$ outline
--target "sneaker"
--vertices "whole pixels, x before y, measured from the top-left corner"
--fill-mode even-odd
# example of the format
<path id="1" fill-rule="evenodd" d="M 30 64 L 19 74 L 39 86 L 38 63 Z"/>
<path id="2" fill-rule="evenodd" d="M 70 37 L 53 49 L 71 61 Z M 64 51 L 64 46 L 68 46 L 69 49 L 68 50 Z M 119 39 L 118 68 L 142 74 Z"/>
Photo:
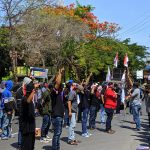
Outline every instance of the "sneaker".
<path id="1" fill-rule="evenodd" d="M 114 134 L 115 132 L 116 131 L 109 129 L 111 130 L 105 131 L 110 134 Z"/>
<path id="2" fill-rule="evenodd" d="M 70 127 L 67 125 L 64 127 L 67 129 Z"/>
<path id="3" fill-rule="evenodd" d="M 1 140 L 8 140 L 8 137 L 2 137 Z"/>
<path id="4" fill-rule="evenodd" d="M 46 138 L 47 139 L 51 141 L 53 139 L 51 138 L 47 135 Z"/>
<path id="5" fill-rule="evenodd" d="M 14 138 L 16 137 L 12 134 L 8 137 L 10 138 Z"/>
<path id="6" fill-rule="evenodd" d="M 86 133 L 90 136 L 92 136 L 92 134 L 90 133 Z"/>
<path id="7" fill-rule="evenodd" d="M 88 137 L 90 137 L 88 133 L 84 133 L 83 135 L 82 133 L 82 137 L 90 138 Z"/>
<path id="8" fill-rule="evenodd" d="M 136 128 L 133 130 L 137 131 L 141 131 L 141 128 Z"/>
<path id="9" fill-rule="evenodd" d="M 42 138 L 41 137 L 40 142 L 45 143 L 49 143 L 50 141 L 50 140 L 46 138 Z"/>
<path id="10" fill-rule="evenodd" d="M 92 128 L 88 128 L 91 130 L 95 130 L 95 128 L 91 127 Z"/>

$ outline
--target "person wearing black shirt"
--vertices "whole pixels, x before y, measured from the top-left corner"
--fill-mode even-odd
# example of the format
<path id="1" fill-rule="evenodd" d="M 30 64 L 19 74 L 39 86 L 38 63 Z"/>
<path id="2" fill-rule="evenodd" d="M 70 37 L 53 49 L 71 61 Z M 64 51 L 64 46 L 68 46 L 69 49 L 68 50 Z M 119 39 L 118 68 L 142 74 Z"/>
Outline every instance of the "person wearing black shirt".
<path id="1" fill-rule="evenodd" d="M 54 133 L 52 141 L 52 150 L 60 150 L 60 138 L 62 131 L 63 120 L 64 112 L 63 95 L 62 86 L 61 82 L 62 74 L 63 69 L 59 70 L 59 73 L 56 79 L 56 83 L 54 88 L 53 89 L 51 93 L 52 103 L 52 123 L 54 128 L 52 129 L 54 129 Z"/>
<path id="2" fill-rule="evenodd" d="M 91 92 L 90 105 L 90 111 L 89 122 L 89 126 L 90 130 L 94 130 L 96 127 L 95 123 L 96 125 L 96 118 L 97 112 L 99 105 L 98 100 L 99 102 L 97 95 L 96 94 L 98 86 L 97 85 L 93 85 L 91 88 Z"/>
<path id="3" fill-rule="evenodd" d="M 35 92 L 34 89 L 34 85 L 31 81 L 30 83 L 24 86 L 23 89 L 23 97 L 21 101 L 20 116 L 19 115 L 20 126 L 20 130 L 22 135 L 21 150 L 34 150 L 35 138 L 35 117 L 34 110 L 33 97 Z"/>
<path id="4" fill-rule="evenodd" d="M 85 85 L 84 89 L 84 93 L 80 93 L 81 102 L 81 106 L 83 114 L 82 119 L 82 136 L 85 137 L 89 137 L 90 135 L 87 130 L 87 123 L 89 111 L 90 105 L 90 90 L 87 85 L 86 87 Z"/>

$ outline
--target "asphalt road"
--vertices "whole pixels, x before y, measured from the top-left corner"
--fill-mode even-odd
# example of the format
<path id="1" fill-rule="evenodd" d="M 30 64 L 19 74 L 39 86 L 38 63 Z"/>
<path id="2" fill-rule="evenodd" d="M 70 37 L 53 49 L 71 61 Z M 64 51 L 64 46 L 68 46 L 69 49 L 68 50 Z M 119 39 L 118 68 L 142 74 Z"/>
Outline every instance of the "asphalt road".
<path id="1" fill-rule="evenodd" d="M 97 115 L 97 122 L 96 124 L 97 128 L 93 131 L 88 131 L 93 135 L 88 138 L 83 138 L 81 135 L 81 124 L 77 122 L 77 126 L 75 130 L 76 132 L 76 136 L 78 140 L 82 140 L 80 144 L 76 146 L 68 145 L 67 142 L 67 134 L 68 130 L 65 128 L 63 128 L 63 132 L 61 136 L 61 149 L 64 150 L 136 150 L 136 149 L 139 145 L 148 146 L 150 143 L 150 130 L 148 127 L 148 120 L 145 111 L 141 117 L 142 123 L 142 130 L 138 132 L 133 130 L 135 126 L 132 122 L 132 116 L 128 114 L 124 115 L 123 114 L 117 115 L 115 115 L 112 123 L 112 127 L 116 132 L 115 134 L 111 135 L 106 133 L 105 130 L 105 126 L 100 125 L 99 120 L 99 112 Z M 17 117 L 16 117 L 13 122 L 13 132 L 14 138 L 10 138 L 9 140 L 4 141 L 0 140 L 0 150 L 13 150 L 17 148 L 17 139 L 18 125 L 18 121 Z M 51 142 L 44 144 L 46 143 L 41 143 L 39 139 L 36 139 L 35 148 L 35 150 L 51 150 Z M 37 127 L 41 127 L 41 117 L 37 117 L 36 120 Z M 49 136 L 52 137 L 53 133 L 49 132 Z"/>

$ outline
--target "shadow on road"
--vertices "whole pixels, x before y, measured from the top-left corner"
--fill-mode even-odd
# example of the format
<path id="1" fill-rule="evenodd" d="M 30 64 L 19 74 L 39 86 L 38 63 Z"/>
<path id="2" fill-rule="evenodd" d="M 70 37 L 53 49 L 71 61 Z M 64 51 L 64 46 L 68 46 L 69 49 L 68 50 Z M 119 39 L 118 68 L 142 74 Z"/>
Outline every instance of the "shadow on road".
<path id="1" fill-rule="evenodd" d="M 43 146 L 42 149 L 47 150 L 52 150 L 52 147 L 50 146 Z"/>
<path id="2" fill-rule="evenodd" d="M 96 128 L 97 130 L 101 132 L 105 132 L 106 134 L 106 130 L 101 128 Z"/>
<path id="3" fill-rule="evenodd" d="M 122 125 L 119 127 L 126 129 L 134 130 L 133 129 L 135 128 L 128 126 Z"/>
<path id="4" fill-rule="evenodd" d="M 11 144 L 12 147 L 17 149 L 18 147 L 18 143 L 16 142 Z"/>
<path id="5" fill-rule="evenodd" d="M 68 138 L 66 137 L 62 137 L 61 140 L 66 143 L 68 142 Z"/>
<path id="6" fill-rule="evenodd" d="M 75 131 L 76 134 L 81 135 L 82 135 L 82 132 L 80 131 Z"/>
<path id="7" fill-rule="evenodd" d="M 150 129 L 148 125 L 148 122 L 142 122 L 141 127 L 142 125 L 142 131 L 140 131 L 139 130 L 138 135 L 130 135 L 136 137 L 136 139 L 134 139 L 140 141 L 142 146 L 149 146 L 150 148 Z M 148 119 L 143 119 L 146 120 Z"/>
<path id="8" fill-rule="evenodd" d="M 136 131 L 136 134 L 130 136 L 132 136 L 136 138 L 133 140 L 137 141 L 140 141 L 141 144 L 139 145 L 144 146 L 150 147 L 150 130 L 148 122 L 148 119 L 144 117 L 146 116 L 147 118 L 147 115 L 144 115 L 141 117 L 142 123 L 141 122 L 142 130 L 140 131 Z M 128 129 L 132 130 L 135 129 L 131 127 L 126 125 L 123 125 L 119 127 Z M 130 121 L 128 121 L 124 120 L 125 123 L 134 124 Z"/>
<path id="9" fill-rule="evenodd" d="M 133 121 L 123 120 L 122 121 L 126 123 L 134 124 L 134 122 Z"/>

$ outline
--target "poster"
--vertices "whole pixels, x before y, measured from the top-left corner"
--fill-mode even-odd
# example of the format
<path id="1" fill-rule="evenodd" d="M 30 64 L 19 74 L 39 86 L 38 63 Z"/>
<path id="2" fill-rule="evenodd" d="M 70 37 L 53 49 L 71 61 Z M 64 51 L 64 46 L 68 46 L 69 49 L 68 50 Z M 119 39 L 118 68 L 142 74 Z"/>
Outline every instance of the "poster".
<path id="1" fill-rule="evenodd" d="M 48 78 L 48 69 L 38 68 L 34 67 L 30 67 L 30 76 L 36 78 Z"/>

